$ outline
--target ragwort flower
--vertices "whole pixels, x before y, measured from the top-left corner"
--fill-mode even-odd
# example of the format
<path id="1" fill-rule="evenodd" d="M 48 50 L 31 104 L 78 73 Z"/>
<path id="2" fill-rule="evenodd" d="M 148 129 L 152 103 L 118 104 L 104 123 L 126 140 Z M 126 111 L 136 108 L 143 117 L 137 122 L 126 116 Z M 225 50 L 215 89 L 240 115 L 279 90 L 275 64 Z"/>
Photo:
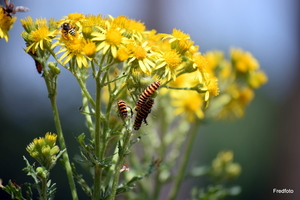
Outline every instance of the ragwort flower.
<path id="1" fill-rule="evenodd" d="M 44 50 L 44 46 L 50 47 L 51 42 L 55 35 L 55 31 L 52 31 L 50 32 L 48 27 L 46 26 L 42 26 L 36 30 L 31 32 L 28 37 L 29 39 L 32 43 L 27 47 L 26 52 L 30 51 L 30 50 L 34 53 L 39 48 L 42 50 Z"/>
<path id="2" fill-rule="evenodd" d="M 45 47 L 50 48 L 52 40 L 55 36 L 55 30 L 51 30 L 54 28 L 48 26 L 46 19 L 36 19 L 34 22 L 31 17 L 27 17 L 27 18 L 21 20 L 22 25 L 26 31 L 26 33 L 22 33 L 23 38 L 24 38 L 27 43 L 26 53 L 27 52 L 31 51 L 34 55 L 38 49 L 44 50 Z M 53 24 L 53 21 L 49 23 Z M 52 21 L 52 20 L 53 19 L 49 20 Z"/>
<path id="3" fill-rule="evenodd" d="M 167 78 L 167 80 L 175 80 L 176 78 L 176 71 L 180 65 L 182 60 L 180 56 L 181 55 L 177 53 L 176 50 L 169 50 L 171 51 L 164 52 L 162 56 L 163 57 L 156 60 L 157 63 L 156 70 L 158 74 L 158 76 L 165 78 Z M 164 71 L 161 71 L 162 70 Z"/>
<path id="4" fill-rule="evenodd" d="M 171 94 L 172 100 L 171 104 L 176 107 L 175 111 L 174 112 L 175 115 L 184 115 L 189 122 L 193 122 L 197 119 L 195 118 L 202 119 L 204 118 L 204 113 L 202 109 L 203 103 L 203 99 L 202 95 L 194 91 L 172 91 Z"/>
<path id="5" fill-rule="evenodd" d="M 122 33 L 125 31 L 114 27 L 112 27 L 109 25 L 108 24 L 108 29 L 103 29 L 103 28 L 99 26 L 95 27 L 101 31 L 99 32 L 93 32 L 91 35 L 95 37 L 91 39 L 93 40 L 91 41 L 100 41 L 100 42 L 97 46 L 96 51 L 98 51 L 102 50 L 103 55 L 106 54 L 109 49 L 112 55 L 114 59 L 115 58 L 117 57 L 117 50 L 125 44 L 126 44 L 128 40 L 126 37 L 122 36 Z"/>
<path id="6" fill-rule="evenodd" d="M 64 39 L 63 37 L 58 41 L 53 44 L 52 47 L 53 48 L 59 45 L 60 45 L 60 50 L 55 54 L 58 54 L 64 52 L 62 56 L 59 59 L 60 63 L 61 61 L 64 66 L 65 65 L 73 58 L 75 58 L 78 67 L 82 69 L 82 65 L 85 67 L 89 67 L 88 63 L 87 58 L 86 56 L 93 57 L 95 49 L 93 45 L 92 45 L 83 38 L 82 35 L 76 35 L 76 37 L 72 37 L 72 39 Z"/>
<path id="7" fill-rule="evenodd" d="M 145 73 L 151 72 L 153 70 L 151 69 L 155 67 L 155 58 L 157 54 L 151 51 L 151 47 L 147 45 L 147 42 L 145 42 L 141 45 L 137 45 L 131 44 L 133 45 L 127 45 L 127 46 L 130 50 L 133 53 L 129 56 L 130 58 L 127 64 L 130 64 L 134 62 L 137 62 L 140 69 Z"/>

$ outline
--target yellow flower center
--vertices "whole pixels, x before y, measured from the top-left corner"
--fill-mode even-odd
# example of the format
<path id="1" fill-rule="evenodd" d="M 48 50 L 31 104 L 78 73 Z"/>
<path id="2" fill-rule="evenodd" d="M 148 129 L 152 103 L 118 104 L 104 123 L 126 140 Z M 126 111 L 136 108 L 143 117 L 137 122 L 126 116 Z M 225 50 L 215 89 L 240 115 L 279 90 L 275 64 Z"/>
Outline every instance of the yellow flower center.
<path id="1" fill-rule="evenodd" d="M 68 17 L 70 20 L 79 21 L 79 20 L 84 18 L 84 15 L 79 13 L 72 13 L 68 15 Z"/>
<path id="2" fill-rule="evenodd" d="M 191 37 L 187 34 L 186 34 L 179 30 L 175 29 L 173 29 L 172 36 L 177 39 L 180 40 L 185 40 L 190 38 Z"/>
<path id="3" fill-rule="evenodd" d="M 208 86 L 208 90 L 212 96 L 217 96 L 219 93 L 218 83 L 218 79 L 215 77 L 213 78 L 212 79 L 211 77 L 210 82 Z"/>
<path id="4" fill-rule="evenodd" d="M 181 62 L 181 58 L 179 54 L 174 50 L 173 50 L 166 52 L 163 57 L 164 57 L 164 59 L 167 64 L 171 69 L 175 69 Z"/>
<path id="5" fill-rule="evenodd" d="M 89 57 L 94 57 L 96 52 L 96 46 L 93 42 L 89 42 L 84 46 L 83 50 L 84 54 L 88 56 Z"/>
<path id="6" fill-rule="evenodd" d="M 106 42 L 110 44 L 111 45 L 117 46 L 118 45 L 122 42 L 122 35 L 118 30 L 114 29 L 111 29 L 107 31 L 106 34 Z"/>
<path id="7" fill-rule="evenodd" d="M 128 29 L 130 30 L 134 30 L 138 32 L 142 32 L 145 31 L 145 27 L 144 23 L 140 22 L 141 21 L 130 20 L 129 23 Z"/>
<path id="8" fill-rule="evenodd" d="M 128 59 L 129 55 L 129 50 L 126 48 L 121 48 L 117 50 L 117 59 L 120 61 L 124 61 Z"/>
<path id="9" fill-rule="evenodd" d="M 146 58 L 147 54 L 146 50 L 142 47 L 140 46 L 136 46 L 135 48 L 134 46 L 133 53 L 134 51 L 134 56 L 139 60 L 141 60 L 145 58 Z"/>
<path id="10" fill-rule="evenodd" d="M 205 57 L 199 53 L 195 53 L 197 54 L 193 55 L 193 59 L 196 66 L 199 70 L 201 70 L 205 69 L 207 65 L 207 61 L 206 57 Z"/>
<path id="11" fill-rule="evenodd" d="M 181 50 L 185 51 L 189 50 L 189 48 L 195 43 L 193 41 L 189 40 L 180 40 L 179 43 L 178 43 Z"/>
<path id="12" fill-rule="evenodd" d="M 77 55 L 81 54 L 81 51 L 82 53 L 84 46 L 85 48 L 86 42 L 81 38 L 76 38 L 76 37 L 72 40 L 71 40 L 66 43 L 66 47 L 68 50 L 70 52 Z"/>
<path id="13" fill-rule="evenodd" d="M 43 26 L 41 27 L 40 28 L 36 30 L 31 32 L 29 37 L 30 37 L 31 40 L 35 42 L 42 41 L 40 40 L 47 39 L 48 37 L 49 32 L 48 27 L 44 26 Z"/>

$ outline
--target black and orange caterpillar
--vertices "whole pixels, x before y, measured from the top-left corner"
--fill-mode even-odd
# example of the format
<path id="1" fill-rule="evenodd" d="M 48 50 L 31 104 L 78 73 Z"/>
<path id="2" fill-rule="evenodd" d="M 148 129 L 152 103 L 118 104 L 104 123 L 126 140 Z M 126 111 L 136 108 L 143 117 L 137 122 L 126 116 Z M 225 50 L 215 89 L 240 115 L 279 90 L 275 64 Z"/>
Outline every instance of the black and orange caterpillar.
<path id="1" fill-rule="evenodd" d="M 144 121 L 145 124 L 148 125 L 147 121 L 146 120 L 146 119 L 148 115 L 151 111 L 151 109 L 154 103 L 154 99 L 149 99 L 141 108 L 138 112 L 135 119 L 134 126 L 134 130 L 139 130 L 139 128 L 140 128 L 143 121 Z"/>
<path id="2" fill-rule="evenodd" d="M 160 81 L 155 81 L 155 82 L 148 86 L 143 92 L 140 96 L 136 105 L 136 106 L 135 110 L 138 111 L 141 109 L 149 97 L 158 89 L 160 85 Z"/>
<path id="3" fill-rule="evenodd" d="M 117 103 L 118 109 L 122 118 L 126 118 L 128 115 L 127 106 L 125 101 L 123 100 L 119 100 Z"/>

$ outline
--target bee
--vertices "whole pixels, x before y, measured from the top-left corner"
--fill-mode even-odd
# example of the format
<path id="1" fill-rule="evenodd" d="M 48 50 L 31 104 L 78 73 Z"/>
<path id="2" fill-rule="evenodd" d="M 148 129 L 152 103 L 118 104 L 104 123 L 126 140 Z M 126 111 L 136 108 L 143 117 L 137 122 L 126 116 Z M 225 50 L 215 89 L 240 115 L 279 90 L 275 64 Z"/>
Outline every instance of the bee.
<path id="1" fill-rule="evenodd" d="M 128 115 L 127 106 L 125 101 L 123 100 L 119 100 L 117 103 L 118 109 L 120 113 L 122 118 L 126 118 Z"/>
<path id="2" fill-rule="evenodd" d="M 136 117 L 135 119 L 134 126 L 134 130 L 139 130 L 139 128 L 140 128 L 143 121 L 144 121 L 145 124 L 148 125 L 147 121 L 146 120 L 146 119 L 148 115 L 151 111 L 151 109 L 154 103 L 154 100 L 153 99 L 149 99 L 141 108 L 138 112 Z"/>
<path id="3" fill-rule="evenodd" d="M 66 40 L 66 36 L 69 34 L 73 36 L 76 36 L 76 31 L 75 29 L 76 27 L 69 24 L 69 23 L 66 22 L 62 24 L 61 28 L 62 28 L 61 32 L 63 33 L 63 36 Z"/>
<path id="4" fill-rule="evenodd" d="M 136 105 L 135 111 L 139 111 L 141 108 L 145 103 L 150 96 L 158 89 L 160 85 L 160 81 L 155 81 L 155 82 L 148 86 L 143 92 L 140 96 Z"/>
<path id="5" fill-rule="evenodd" d="M 19 6 L 15 7 L 13 3 L 12 5 L 10 2 L 10 0 L 4 0 L 6 7 L 4 8 L 3 6 L 2 8 L 4 12 L 4 13 L 8 14 L 6 15 L 12 17 L 11 14 L 16 14 L 16 12 L 25 12 L 29 11 L 29 8 L 23 6 Z"/>

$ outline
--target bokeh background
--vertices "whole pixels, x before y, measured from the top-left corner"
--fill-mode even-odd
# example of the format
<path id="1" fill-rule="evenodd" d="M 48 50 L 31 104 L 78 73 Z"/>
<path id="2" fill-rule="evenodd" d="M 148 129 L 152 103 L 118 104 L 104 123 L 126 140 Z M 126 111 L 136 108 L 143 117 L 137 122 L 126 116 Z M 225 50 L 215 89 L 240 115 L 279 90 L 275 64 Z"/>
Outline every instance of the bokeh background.
<path id="1" fill-rule="evenodd" d="M 228 198 L 248 200 L 259 199 L 300 199 L 300 151 L 299 147 L 300 135 L 300 118 L 299 63 L 299 18 L 300 4 L 298 0 L 232 0 L 228 1 L 220 0 L 112 0 L 108 1 L 86 0 L 53 0 L 49 1 L 43 0 L 11 0 L 16 5 L 22 5 L 30 8 L 29 12 L 15 14 L 19 18 L 10 33 L 10 38 L 8 43 L 0 39 L 0 173 L 5 185 L 10 178 L 18 183 L 32 180 L 22 170 L 25 165 L 22 156 L 28 156 L 25 147 L 36 137 L 43 136 L 47 131 L 55 132 L 51 109 L 44 82 L 40 75 L 36 72 L 34 61 L 23 50 L 25 45 L 20 35 L 22 30 L 19 20 L 30 15 L 33 19 L 43 17 L 60 19 L 70 13 L 99 14 L 116 16 L 125 15 L 144 22 L 148 29 L 155 29 L 159 32 L 171 33 L 173 28 L 179 29 L 191 35 L 192 40 L 199 46 L 202 53 L 211 50 L 222 50 L 228 55 L 229 47 L 239 47 L 252 53 L 258 60 L 262 68 L 269 77 L 269 82 L 257 91 L 255 99 L 247 109 L 246 115 L 243 119 L 232 122 L 216 122 L 206 125 L 200 129 L 190 164 L 209 164 L 220 150 L 233 150 L 235 154 L 234 160 L 242 165 L 243 170 L 241 175 L 234 183 L 242 186 L 242 192 L 239 196 Z M 80 91 L 74 79 L 66 70 L 62 69 L 58 84 L 58 104 L 61 114 L 61 118 L 71 158 L 78 153 L 77 145 L 74 137 L 85 131 L 85 126 L 82 122 L 83 116 L 78 113 L 78 108 L 81 104 L 80 97 Z M 57 183 L 58 189 L 56 199 L 70 199 L 67 183 L 62 167 L 58 165 L 52 171 L 52 180 Z M 202 182 L 196 179 L 183 182 L 178 200 L 189 198 L 190 183 L 201 186 Z M 295 194 L 272 194 L 273 188 L 282 189 L 293 189 Z M 0 190 L 0 199 L 10 199 L 4 192 Z"/>

